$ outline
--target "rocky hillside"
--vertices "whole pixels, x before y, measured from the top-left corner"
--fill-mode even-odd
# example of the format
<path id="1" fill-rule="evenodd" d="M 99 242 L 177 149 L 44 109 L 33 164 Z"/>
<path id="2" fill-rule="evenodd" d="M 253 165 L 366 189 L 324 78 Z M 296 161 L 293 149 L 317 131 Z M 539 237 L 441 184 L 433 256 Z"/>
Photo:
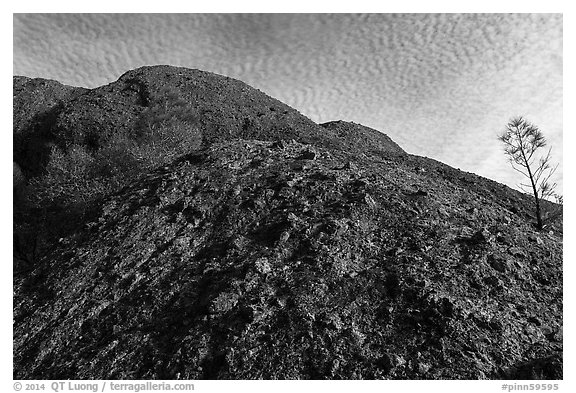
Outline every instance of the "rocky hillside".
<path id="1" fill-rule="evenodd" d="M 111 84 L 90 90 L 65 86 L 55 81 L 14 76 L 14 159 L 29 175 L 37 175 L 46 162 L 37 158 L 46 158 L 52 145 L 67 147 L 80 144 L 95 149 L 105 146 L 112 141 L 115 135 L 129 132 L 140 122 L 144 111 L 158 101 L 165 102 L 167 96 L 175 95 L 186 104 L 186 109 L 195 116 L 206 144 L 237 138 L 265 140 L 290 139 L 334 149 L 353 151 L 381 149 L 402 152 L 398 146 L 383 134 L 371 129 L 342 122 L 329 123 L 319 126 L 292 108 L 237 80 L 204 71 L 166 66 L 141 67 L 128 72 Z"/>
<path id="2" fill-rule="evenodd" d="M 530 198 L 495 182 L 450 167 L 430 159 L 407 154 L 386 136 L 361 125 L 337 121 L 318 126 L 292 109 L 238 81 L 205 72 L 167 67 L 149 67 L 131 71 L 109 86 L 60 97 L 60 109 L 43 127 L 53 144 L 84 144 L 85 125 L 94 123 L 97 145 L 123 128 L 133 127 L 155 91 L 168 84 L 182 90 L 183 100 L 196 112 L 211 107 L 212 115 L 199 115 L 203 146 L 155 169 L 143 171 L 122 187 L 98 200 L 77 228 L 50 244 L 26 269 L 14 269 L 14 379 L 26 379 L 494 379 L 562 379 L 562 216 L 540 232 L 532 226 Z M 14 154 L 17 161 L 27 156 Z M 548 203 L 549 211 L 559 207 Z"/>

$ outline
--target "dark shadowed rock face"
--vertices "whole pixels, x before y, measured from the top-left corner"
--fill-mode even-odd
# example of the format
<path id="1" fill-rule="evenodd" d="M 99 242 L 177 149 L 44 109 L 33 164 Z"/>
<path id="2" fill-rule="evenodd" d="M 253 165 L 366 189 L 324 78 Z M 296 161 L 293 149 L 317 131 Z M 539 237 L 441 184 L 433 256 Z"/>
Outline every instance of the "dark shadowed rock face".
<path id="1" fill-rule="evenodd" d="M 29 174 L 38 174 L 47 159 L 48 145 L 53 139 L 51 135 L 51 130 L 65 103 L 88 91 L 83 88 L 67 86 L 56 81 L 39 78 L 33 79 L 21 76 L 14 76 L 13 81 L 13 146 L 15 162 Z"/>
<path id="2" fill-rule="evenodd" d="M 56 81 L 39 78 L 30 78 L 22 76 L 15 76 L 13 79 L 13 118 L 14 134 L 19 134 L 23 132 L 32 130 L 35 125 L 43 122 L 42 115 L 46 115 L 52 111 L 60 104 L 88 91 L 88 89 L 77 87 L 66 86 Z"/>
<path id="3" fill-rule="evenodd" d="M 35 265 L 14 275 L 14 379 L 293 379 L 485 379 L 562 379 L 562 221 L 538 233 L 530 223 L 531 198 L 497 183 L 425 158 L 405 154 L 391 139 L 354 123 L 334 122 L 318 126 L 277 101 L 265 96 L 251 101 L 255 90 L 238 81 L 195 70 L 154 67 L 132 71 L 100 90 L 101 101 L 85 93 L 68 102 L 58 117 L 54 132 L 108 108 L 132 116 L 130 110 L 143 106 L 161 83 L 186 86 L 187 100 L 200 108 L 205 102 L 217 103 L 214 118 L 204 117 L 205 147 L 137 177 L 121 190 L 106 197 L 74 233 L 61 238 Z M 239 117 L 269 108 L 255 129 L 243 128 Z M 96 104 L 81 116 L 73 106 L 74 99 L 88 106 L 89 96 Z M 353 138 L 367 144 L 347 147 Z M 109 120 L 121 128 L 120 114 Z M 286 138 L 272 131 L 290 129 Z M 360 155 L 358 148 L 374 146 Z M 116 104 L 105 102 L 115 96 Z"/>

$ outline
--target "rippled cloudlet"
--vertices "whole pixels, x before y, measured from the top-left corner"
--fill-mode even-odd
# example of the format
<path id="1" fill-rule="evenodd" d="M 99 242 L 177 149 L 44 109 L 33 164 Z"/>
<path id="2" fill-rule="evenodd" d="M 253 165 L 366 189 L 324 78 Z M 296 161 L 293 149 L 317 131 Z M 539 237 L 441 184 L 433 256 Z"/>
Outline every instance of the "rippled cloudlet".
<path id="1" fill-rule="evenodd" d="M 383 131 L 410 153 L 427 156 L 465 170 L 514 186 L 521 180 L 507 164 L 496 136 L 512 116 L 523 115 L 542 129 L 553 148 L 554 159 L 562 162 L 562 14 L 334 14 L 80 14 L 20 14 L 14 16 L 14 74 L 55 79 L 70 85 L 94 87 L 111 82 L 127 70 L 150 64 L 169 64 L 211 71 L 239 79 L 290 105 L 317 122 L 341 119 L 360 123 Z M 561 165 L 558 172 L 561 188 Z"/>

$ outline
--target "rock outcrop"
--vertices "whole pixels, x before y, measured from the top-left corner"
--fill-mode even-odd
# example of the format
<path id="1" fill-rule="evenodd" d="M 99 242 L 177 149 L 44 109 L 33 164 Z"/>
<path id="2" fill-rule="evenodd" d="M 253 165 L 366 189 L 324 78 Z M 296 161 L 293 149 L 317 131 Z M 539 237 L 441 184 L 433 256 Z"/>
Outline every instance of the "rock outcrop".
<path id="1" fill-rule="evenodd" d="M 353 147 L 362 153 L 390 154 L 388 153 L 401 154 L 405 153 L 403 149 L 383 133 L 365 126 L 351 122 L 339 121 L 331 121 L 320 125 L 326 129 L 336 132 L 336 137 L 344 142 L 346 146 Z"/>
<path id="2" fill-rule="evenodd" d="M 407 154 L 389 138 L 361 125 L 337 121 L 317 126 L 296 111 L 238 81 L 195 70 L 164 67 L 150 67 L 128 72 L 113 84 L 81 94 L 66 102 L 50 126 L 52 143 L 60 143 L 92 120 L 106 135 L 137 121 L 138 112 L 161 85 L 181 88 L 186 101 L 200 112 L 212 108 L 201 121 L 204 147 L 134 178 L 128 185 L 102 199 L 78 229 L 54 243 L 36 264 L 14 276 L 14 379 L 472 379 L 562 379 L 562 221 L 538 233 L 530 221 L 530 198 L 505 186 L 426 158 Z"/>
<path id="3" fill-rule="evenodd" d="M 154 103 L 172 94 L 176 94 L 198 121 L 206 144 L 237 138 L 265 140 L 289 139 L 333 149 L 361 151 L 369 144 L 365 141 L 378 141 L 378 147 L 387 137 L 364 126 L 359 132 L 354 126 L 353 136 L 341 138 L 342 128 L 328 124 L 323 127 L 314 123 L 294 109 L 238 80 L 204 71 L 167 66 L 149 66 L 126 72 L 115 82 L 91 90 L 66 86 L 54 81 L 14 76 L 14 160 L 26 171 L 37 175 L 46 164 L 45 159 L 52 145 L 60 146 L 81 145 L 96 149 L 111 142 L 115 135 L 130 132 L 138 122 L 143 112 Z M 394 152 L 404 152 L 396 145 L 390 141 Z"/>

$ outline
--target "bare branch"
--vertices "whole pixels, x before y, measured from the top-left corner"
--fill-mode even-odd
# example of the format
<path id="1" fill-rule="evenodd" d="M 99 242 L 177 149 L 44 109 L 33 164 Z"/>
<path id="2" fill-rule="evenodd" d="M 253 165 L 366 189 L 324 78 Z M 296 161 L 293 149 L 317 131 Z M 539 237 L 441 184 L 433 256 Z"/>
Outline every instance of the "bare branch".
<path id="1" fill-rule="evenodd" d="M 511 163 L 512 168 L 523 175 L 527 177 L 529 177 L 528 173 L 527 173 L 524 171 L 516 167 L 515 162 L 511 161 L 510 163 Z"/>

